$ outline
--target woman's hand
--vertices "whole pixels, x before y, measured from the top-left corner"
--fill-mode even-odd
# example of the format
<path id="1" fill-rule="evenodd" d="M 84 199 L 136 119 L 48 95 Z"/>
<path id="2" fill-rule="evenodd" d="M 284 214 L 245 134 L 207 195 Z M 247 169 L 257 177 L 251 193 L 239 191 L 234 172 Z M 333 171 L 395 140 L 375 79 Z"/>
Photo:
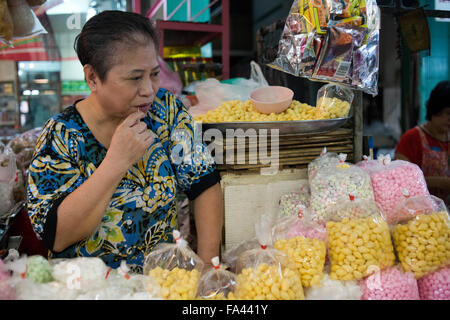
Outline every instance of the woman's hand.
<path id="1" fill-rule="evenodd" d="M 154 141 L 154 136 L 145 123 L 139 120 L 145 117 L 145 114 L 139 111 L 128 116 L 116 129 L 113 136 L 105 158 L 112 162 L 120 170 L 126 172 L 130 167 L 141 159 L 147 150 Z"/>

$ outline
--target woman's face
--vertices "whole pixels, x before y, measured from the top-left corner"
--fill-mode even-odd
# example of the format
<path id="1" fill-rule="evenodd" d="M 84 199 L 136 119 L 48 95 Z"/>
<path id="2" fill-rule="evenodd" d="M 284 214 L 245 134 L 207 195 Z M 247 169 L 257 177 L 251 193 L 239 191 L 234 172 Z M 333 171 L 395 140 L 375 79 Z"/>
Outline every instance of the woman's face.
<path id="1" fill-rule="evenodd" d="M 450 130 L 450 107 L 447 107 L 444 109 L 439 113 L 432 116 L 431 122 L 433 125 L 438 131 L 443 133 L 446 132 L 448 133 Z"/>
<path id="2" fill-rule="evenodd" d="M 160 85 L 159 75 L 160 69 L 157 58 L 157 53 L 153 43 L 150 41 L 148 45 L 138 46 L 131 49 L 126 46 L 118 46 L 115 52 L 117 59 L 113 67 L 109 69 L 103 82 L 98 81 L 96 88 L 96 96 L 104 112 L 108 117 L 122 119 L 139 110 L 145 113 L 149 111 Z"/>

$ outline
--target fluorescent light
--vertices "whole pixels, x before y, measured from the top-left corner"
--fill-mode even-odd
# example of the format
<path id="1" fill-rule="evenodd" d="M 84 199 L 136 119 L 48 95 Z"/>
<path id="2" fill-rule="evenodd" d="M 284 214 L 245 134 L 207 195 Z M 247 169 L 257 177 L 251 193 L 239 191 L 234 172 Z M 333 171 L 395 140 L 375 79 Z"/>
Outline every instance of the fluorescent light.
<path id="1" fill-rule="evenodd" d="M 39 90 L 32 90 L 31 93 L 31 95 L 39 95 L 40 91 L 39 93 Z"/>
<path id="2" fill-rule="evenodd" d="M 23 93 L 23 95 L 27 95 L 25 96 L 31 95 L 31 91 L 29 90 L 24 90 Z"/>
<path id="3" fill-rule="evenodd" d="M 36 79 L 32 82 L 39 84 L 48 84 L 49 82 L 49 80 L 47 79 Z"/>

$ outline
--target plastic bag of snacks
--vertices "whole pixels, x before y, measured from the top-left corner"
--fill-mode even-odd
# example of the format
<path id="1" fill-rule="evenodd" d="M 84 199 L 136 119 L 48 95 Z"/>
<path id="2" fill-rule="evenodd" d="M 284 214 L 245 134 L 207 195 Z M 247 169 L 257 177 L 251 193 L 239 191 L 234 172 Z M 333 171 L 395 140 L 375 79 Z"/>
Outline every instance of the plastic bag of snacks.
<path id="1" fill-rule="evenodd" d="M 403 200 L 405 188 L 408 192 L 410 197 L 429 195 L 426 182 L 422 171 L 417 165 L 406 161 L 400 160 L 391 161 L 390 154 L 384 155 L 380 155 L 377 159 L 379 165 L 363 168 L 369 173 L 373 189 L 375 201 L 379 204 L 389 224 L 395 219 L 395 207 L 399 201 Z"/>
<path id="2" fill-rule="evenodd" d="M 89 291 L 104 288 L 106 285 L 106 281 L 105 277 L 107 273 L 108 269 L 107 265 L 100 258 L 94 257 L 76 257 L 78 258 L 62 259 L 54 259 L 49 261 L 52 268 L 52 274 L 54 279 L 59 282 L 66 284 L 69 289 L 85 291 Z"/>
<path id="3" fill-rule="evenodd" d="M 418 284 L 419 292 L 421 300 L 450 300 L 450 266 L 447 266 L 431 273 L 417 280 Z"/>
<path id="4" fill-rule="evenodd" d="M 335 204 L 347 201 L 350 193 L 359 199 L 364 200 L 373 200 L 373 193 L 369 175 L 359 167 L 345 162 L 346 158 L 346 154 L 339 154 L 339 164 L 328 166 L 318 170 L 315 176 L 310 182 L 311 194 L 311 207 L 318 220 L 322 220 L 326 219 L 327 213 Z"/>
<path id="5" fill-rule="evenodd" d="M 447 266 L 450 262 L 450 223 L 448 213 L 444 202 L 439 198 L 432 196 L 422 196 L 403 199 L 401 204 L 405 212 L 409 212 L 409 216 L 401 220 L 393 221 L 392 230 L 393 242 L 400 262 L 404 271 L 414 273 L 415 278 L 418 279 L 442 267 Z"/>
<path id="6" fill-rule="evenodd" d="M 327 152 L 327 148 L 325 147 L 324 147 L 319 157 L 315 159 L 308 164 L 308 179 L 310 184 L 313 179 L 317 173 L 317 171 L 325 167 L 330 166 L 334 166 L 339 164 L 339 161 L 338 154 L 331 152 Z"/>
<path id="7" fill-rule="evenodd" d="M 319 113 L 322 117 L 326 119 L 331 118 L 344 118 L 348 116 L 350 109 L 354 96 L 353 92 L 347 88 L 340 85 L 332 84 L 326 84 L 319 89 L 317 94 L 316 107 L 316 113 Z"/>
<path id="8" fill-rule="evenodd" d="M 30 7 L 26 0 L 8 0 L 8 6 L 11 17 L 14 25 L 13 30 L 13 39 L 19 39 L 38 35 L 47 33 L 33 11 Z"/>
<path id="9" fill-rule="evenodd" d="M 16 291 L 12 282 L 11 283 L 11 279 L 8 268 L 4 265 L 2 260 L 0 258 L 0 300 L 12 300 L 16 299 Z"/>
<path id="10" fill-rule="evenodd" d="M 164 243 L 158 244 L 152 252 L 146 256 L 144 264 L 144 275 L 148 275 L 154 278 L 160 287 L 160 294 L 163 299 L 176 300 L 187 300 L 194 299 L 198 280 L 203 270 L 204 266 L 203 262 L 188 245 L 188 244 L 181 236 L 179 230 L 173 230 L 173 236 L 176 243 Z"/>
<path id="11" fill-rule="evenodd" d="M 271 224 L 269 221 L 270 217 L 263 215 L 260 221 L 255 224 L 255 229 L 257 237 L 260 242 L 260 248 L 248 250 L 242 253 L 237 260 L 236 272 L 237 270 L 235 297 L 240 300 L 303 300 L 304 296 L 300 278 L 291 260 L 288 255 L 278 250 L 268 246 L 272 243 L 271 236 Z"/>
<path id="12" fill-rule="evenodd" d="M 363 294 L 362 295 L 361 300 L 420 300 L 417 281 L 411 272 L 403 272 L 399 266 L 394 266 L 383 270 L 379 270 L 373 274 L 363 279 L 360 283 Z"/>
<path id="13" fill-rule="evenodd" d="M 325 274 L 320 284 L 316 285 L 312 285 L 309 287 L 305 288 L 305 294 L 306 300 L 360 300 L 362 294 L 360 286 L 356 280 L 345 281 L 335 280 L 331 279 L 329 275 Z"/>
<path id="14" fill-rule="evenodd" d="M 358 280 L 373 273 L 377 270 L 392 266 L 395 261 L 394 251 L 390 235 L 389 227 L 383 217 L 379 208 L 375 202 L 370 200 L 354 198 L 354 195 L 349 195 L 350 201 L 344 201 L 336 205 L 330 211 L 329 220 L 326 224 L 328 235 L 328 253 L 331 266 L 331 270 L 330 275 L 332 279 L 343 280 Z"/>
<path id="15" fill-rule="evenodd" d="M 236 272 L 236 263 L 238 258 L 240 254 L 248 250 L 259 248 L 260 246 L 259 240 L 256 237 L 249 240 L 242 241 L 241 243 L 226 250 L 222 253 L 222 260 L 224 264 L 226 264 L 229 270 L 234 273 Z"/>
<path id="16" fill-rule="evenodd" d="M 220 264 L 219 257 L 215 257 L 211 260 L 212 262 L 213 268 L 206 272 L 200 277 L 197 288 L 196 295 L 197 299 L 218 300 L 224 300 L 228 299 L 235 300 L 234 293 L 236 282 L 236 275 L 233 273 L 224 269 Z"/>
<path id="17" fill-rule="evenodd" d="M 16 157 L 12 149 L 0 142 L 0 208 L 0 218 L 8 214 L 10 209 L 14 206 L 15 203 L 13 191 L 16 181 L 17 174 Z"/>
<path id="18" fill-rule="evenodd" d="M 27 131 L 21 134 L 10 141 L 7 145 L 7 147 L 10 147 L 16 155 L 18 168 L 20 169 L 25 177 L 27 176 L 27 171 L 32 159 L 32 158 L 36 144 L 42 130 L 43 128 L 39 127 Z"/>
<path id="19" fill-rule="evenodd" d="M 47 283 L 53 281 L 54 279 L 52 275 L 52 268 L 48 260 L 43 257 L 39 255 L 33 255 L 35 256 L 30 256 L 27 260 L 26 278 L 30 279 L 36 283 Z"/>
<path id="20" fill-rule="evenodd" d="M 310 195 L 309 186 L 303 186 L 302 184 L 300 192 L 291 192 L 287 194 L 282 195 L 279 201 L 279 216 L 283 217 L 284 216 L 297 216 L 299 212 L 299 208 L 302 206 L 309 207 L 310 199 Z"/>
<path id="21" fill-rule="evenodd" d="M 377 160 L 373 160 L 368 157 L 369 156 L 363 155 L 363 160 L 357 163 L 356 162 L 356 167 L 357 166 L 363 169 L 365 169 L 367 168 L 369 171 L 370 169 L 371 168 L 379 165 L 379 162 Z"/>
<path id="22" fill-rule="evenodd" d="M 291 259 L 297 271 L 300 276 L 303 287 L 307 287 L 313 284 L 319 284 L 323 277 L 323 273 L 326 255 L 326 231 L 325 226 L 315 223 L 308 218 L 302 216 L 306 208 L 302 207 L 297 217 L 293 216 L 283 218 L 276 222 L 272 229 L 272 235 L 274 243 L 274 248 L 287 254 Z"/>
<path id="23" fill-rule="evenodd" d="M 14 27 L 10 12 L 8 7 L 7 0 L 0 0 L 0 42 L 2 42 L 9 43 L 11 40 L 13 35 Z"/>

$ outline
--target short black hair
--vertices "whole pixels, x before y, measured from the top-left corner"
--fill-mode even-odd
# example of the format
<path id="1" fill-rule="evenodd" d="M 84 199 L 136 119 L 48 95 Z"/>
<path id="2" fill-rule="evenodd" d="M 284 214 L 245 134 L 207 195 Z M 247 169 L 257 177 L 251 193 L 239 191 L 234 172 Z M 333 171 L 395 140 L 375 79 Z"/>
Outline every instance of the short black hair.
<path id="1" fill-rule="evenodd" d="M 114 60 L 114 52 L 118 44 L 125 44 L 130 46 L 143 45 L 147 44 L 147 41 L 152 41 L 157 52 L 159 46 L 157 33 L 149 19 L 136 13 L 111 10 L 106 10 L 90 18 L 83 27 L 80 34 L 75 37 L 74 48 L 82 65 L 90 64 L 97 74 L 102 82 L 106 79 L 107 73 L 116 62 Z"/>
<path id="2" fill-rule="evenodd" d="M 430 121 L 433 116 L 439 113 L 447 107 L 450 107 L 450 81 L 445 80 L 440 82 L 434 87 L 426 104 L 426 120 Z"/>

